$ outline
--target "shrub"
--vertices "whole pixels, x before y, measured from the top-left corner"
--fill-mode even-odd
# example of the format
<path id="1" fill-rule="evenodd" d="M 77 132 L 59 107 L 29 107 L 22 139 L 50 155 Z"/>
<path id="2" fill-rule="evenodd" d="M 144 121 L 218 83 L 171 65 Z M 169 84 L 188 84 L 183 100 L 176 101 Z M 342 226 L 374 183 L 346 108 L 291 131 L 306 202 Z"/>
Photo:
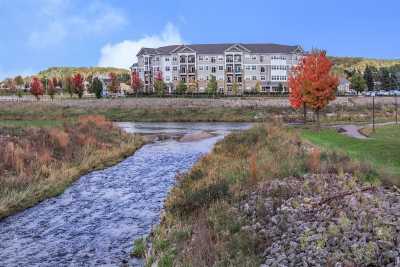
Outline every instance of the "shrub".
<path id="1" fill-rule="evenodd" d="M 144 257 L 146 252 L 146 242 L 144 238 L 139 238 L 134 241 L 134 247 L 132 252 L 131 255 L 135 257 L 140 258 Z"/>

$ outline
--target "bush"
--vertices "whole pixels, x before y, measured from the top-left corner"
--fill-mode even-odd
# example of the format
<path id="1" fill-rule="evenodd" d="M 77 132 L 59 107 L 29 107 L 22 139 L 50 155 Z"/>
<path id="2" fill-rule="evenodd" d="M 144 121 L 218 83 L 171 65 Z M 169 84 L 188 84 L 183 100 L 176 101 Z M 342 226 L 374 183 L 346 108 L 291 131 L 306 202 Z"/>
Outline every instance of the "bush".
<path id="1" fill-rule="evenodd" d="M 134 241 L 134 247 L 132 252 L 131 255 L 138 258 L 143 258 L 145 256 L 146 250 L 146 242 L 144 238 L 139 238 Z"/>

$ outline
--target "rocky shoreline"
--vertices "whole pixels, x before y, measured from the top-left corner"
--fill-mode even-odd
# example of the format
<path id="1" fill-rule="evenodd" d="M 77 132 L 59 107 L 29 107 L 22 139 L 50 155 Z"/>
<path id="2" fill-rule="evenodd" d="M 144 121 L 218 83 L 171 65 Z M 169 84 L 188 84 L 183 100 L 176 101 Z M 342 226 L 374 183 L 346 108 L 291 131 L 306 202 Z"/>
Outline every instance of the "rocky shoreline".
<path id="1" fill-rule="evenodd" d="M 262 237 L 264 246 L 263 257 L 265 261 L 262 266 L 400 266 L 400 191 L 396 188 L 385 188 L 378 186 L 363 185 L 357 182 L 357 179 L 349 175 L 314 174 L 298 178 L 292 177 L 281 180 L 273 180 L 262 185 L 259 190 L 252 193 L 248 199 L 240 204 L 239 210 L 249 218 L 252 224 L 246 227 L 247 231 Z"/>

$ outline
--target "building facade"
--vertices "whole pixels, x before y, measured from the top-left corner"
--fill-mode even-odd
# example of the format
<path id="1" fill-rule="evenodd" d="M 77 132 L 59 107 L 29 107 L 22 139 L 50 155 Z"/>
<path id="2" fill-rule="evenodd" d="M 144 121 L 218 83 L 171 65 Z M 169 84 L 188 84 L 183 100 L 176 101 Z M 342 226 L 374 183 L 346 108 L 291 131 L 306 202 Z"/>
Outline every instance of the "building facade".
<path id="1" fill-rule="evenodd" d="M 271 44 L 193 44 L 191 45 L 174 45 L 155 48 L 142 48 L 137 55 L 138 62 L 132 65 L 131 70 L 138 73 L 144 84 L 143 91 L 148 92 L 154 92 L 154 81 L 157 76 L 162 78 L 167 85 L 170 93 L 174 91 L 177 85 L 182 81 L 195 88 L 196 92 L 205 93 L 209 79 L 213 76 L 217 79 L 219 93 L 232 94 L 235 88 L 240 92 L 248 92 L 255 91 L 257 87 L 261 92 L 270 92 L 287 91 L 288 76 L 293 66 L 297 64 L 304 53 L 303 49 L 299 46 L 294 46 Z"/>

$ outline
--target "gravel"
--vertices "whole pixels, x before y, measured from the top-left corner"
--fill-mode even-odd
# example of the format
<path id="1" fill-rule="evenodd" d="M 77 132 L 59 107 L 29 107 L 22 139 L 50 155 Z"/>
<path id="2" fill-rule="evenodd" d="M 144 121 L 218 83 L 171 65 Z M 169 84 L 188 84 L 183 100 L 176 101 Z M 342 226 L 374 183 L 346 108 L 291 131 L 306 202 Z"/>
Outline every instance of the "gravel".
<path id="1" fill-rule="evenodd" d="M 247 227 L 264 238 L 264 266 L 400 266 L 400 192 L 394 188 L 387 188 L 358 183 L 356 178 L 346 174 L 342 175 L 321 174 L 319 175 L 306 175 L 302 177 L 293 177 L 267 182 L 240 204 L 240 208 L 253 224 Z"/>

